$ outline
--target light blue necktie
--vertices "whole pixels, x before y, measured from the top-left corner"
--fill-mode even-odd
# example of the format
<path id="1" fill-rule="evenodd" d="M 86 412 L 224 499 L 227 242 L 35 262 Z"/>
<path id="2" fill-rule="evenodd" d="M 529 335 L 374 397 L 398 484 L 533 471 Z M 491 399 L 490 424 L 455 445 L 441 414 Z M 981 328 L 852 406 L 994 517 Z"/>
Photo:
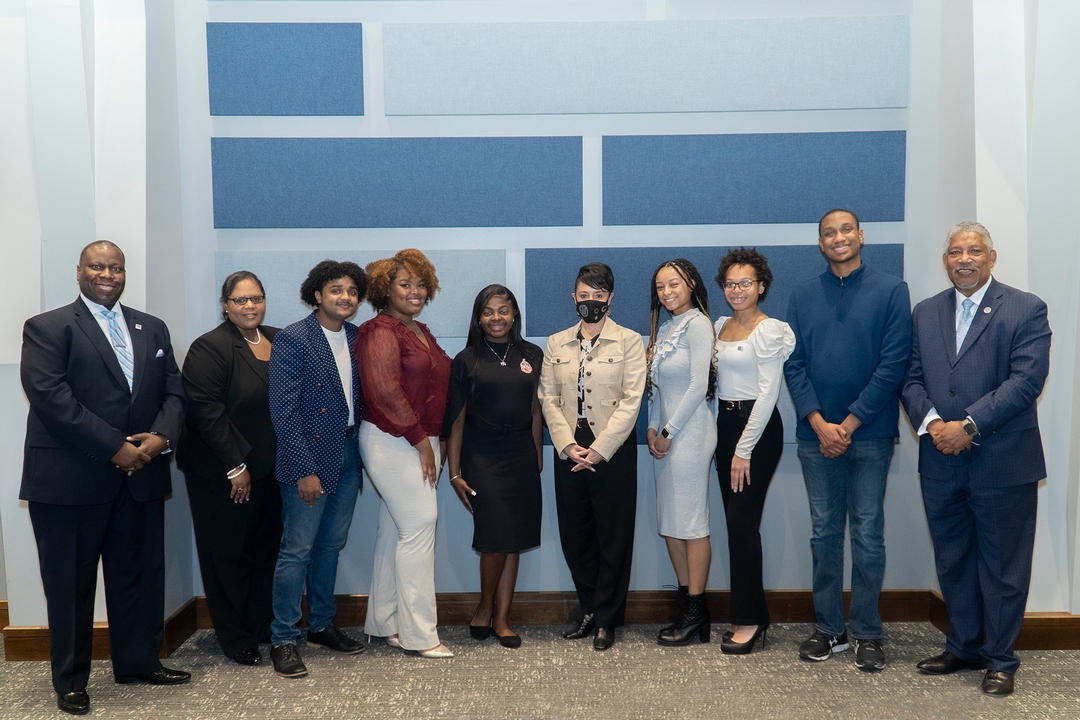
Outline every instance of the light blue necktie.
<path id="1" fill-rule="evenodd" d="M 965 298 L 961 305 L 961 312 L 956 331 L 956 352 L 958 354 L 971 325 L 974 314 L 975 306 L 974 302 L 969 298 Z"/>
<path id="2" fill-rule="evenodd" d="M 117 319 L 117 311 L 106 310 L 101 313 L 108 321 L 110 338 L 116 357 L 122 369 L 130 389 L 133 387 L 133 358 Z"/>

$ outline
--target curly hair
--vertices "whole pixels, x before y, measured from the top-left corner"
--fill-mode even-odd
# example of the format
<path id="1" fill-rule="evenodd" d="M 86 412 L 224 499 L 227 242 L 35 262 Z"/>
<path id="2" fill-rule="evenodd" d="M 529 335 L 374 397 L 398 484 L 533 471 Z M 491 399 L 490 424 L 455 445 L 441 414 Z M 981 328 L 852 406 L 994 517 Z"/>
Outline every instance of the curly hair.
<path id="1" fill-rule="evenodd" d="M 319 304 L 315 296 L 316 291 L 321 292 L 326 285 L 333 280 L 345 277 L 351 278 L 357 286 L 358 294 L 361 303 L 365 295 L 368 283 L 365 273 L 356 263 L 349 261 L 338 261 L 326 259 L 322 261 L 310 270 L 300 289 L 300 298 L 308 307 L 316 308 Z"/>
<path id="2" fill-rule="evenodd" d="M 222 285 L 220 301 L 221 305 L 225 306 L 235 288 L 241 281 L 248 280 L 252 281 L 258 286 L 261 293 L 265 296 L 265 290 L 259 278 L 252 272 L 244 270 L 233 272 L 233 273 L 226 277 Z M 222 309 L 222 320 L 228 320 L 228 315 L 227 310 Z"/>
<path id="3" fill-rule="evenodd" d="M 652 396 L 653 383 L 652 379 L 653 357 L 659 326 L 660 311 L 662 307 L 656 288 L 656 278 L 660 271 L 667 267 L 673 268 L 690 289 L 691 306 L 700 311 L 712 322 L 709 308 L 707 288 L 695 265 L 684 257 L 662 262 L 654 272 L 649 286 L 651 295 L 650 312 L 650 337 L 646 352 L 647 363 L 646 388 L 649 396 Z M 710 365 L 706 398 L 711 401 L 715 396 L 717 370 L 714 351 L 714 357 Z"/>
<path id="4" fill-rule="evenodd" d="M 368 277 L 368 288 L 367 299 L 376 311 L 384 311 L 389 305 L 389 296 L 390 286 L 398 271 L 403 269 L 420 278 L 427 288 L 428 293 L 425 305 L 430 303 L 439 289 L 439 285 L 434 265 L 430 261 L 420 250 L 410 248 L 401 250 L 392 257 L 378 260 L 368 264 L 365 269 Z"/>
<path id="5" fill-rule="evenodd" d="M 759 281 L 763 284 L 762 291 L 758 299 L 759 303 L 764 301 L 768 294 L 773 278 L 767 259 L 754 248 L 741 247 L 737 249 L 731 249 L 721 260 L 715 280 L 722 290 L 728 270 L 735 265 L 746 265 L 753 268 Z"/>

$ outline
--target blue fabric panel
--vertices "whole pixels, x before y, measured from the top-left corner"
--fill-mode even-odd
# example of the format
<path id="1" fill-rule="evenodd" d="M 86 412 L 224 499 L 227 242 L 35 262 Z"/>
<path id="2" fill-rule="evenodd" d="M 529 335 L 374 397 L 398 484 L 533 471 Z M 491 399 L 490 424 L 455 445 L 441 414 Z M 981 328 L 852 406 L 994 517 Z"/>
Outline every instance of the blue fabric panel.
<path id="1" fill-rule="evenodd" d="M 582 145 L 580 137 L 472 138 L 212 138 L 214 222 L 215 228 L 480 227 L 576 226 L 582 225 Z"/>
<path id="2" fill-rule="evenodd" d="M 283 327 L 302 318 L 311 310 L 300 301 L 299 288 L 311 268 L 324 259 L 355 262 L 362 267 L 401 249 L 361 247 L 358 242 L 356 250 L 308 250 L 286 251 L 262 250 L 217 251 L 215 255 L 216 287 L 220 287 L 229 274 L 241 269 L 253 272 L 260 278 L 266 291 L 267 302 L 266 324 Z M 505 251 L 500 249 L 476 250 L 424 250 L 435 267 L 441 290 L 417 318 L 428 326 L 451 358 L 464 343 L 446 340 L 466 337 L 474 298 L 480 289 L 491 283 L 506 284 Z M 215 298 L 206 298 L 207 307 L 214 307 L 206 316 L 205 332 L 220 321 L 220 308 Z M 361 324 L 372 316 L 371 306 L 365 302 L 360 307 L 353 321 Z"/>
<path id="3" fill-rule="evenodd" d="M 730 248 L 699 246 L 694 247 L 577 248 L 525 249 L 526 299 L 524 311 L 526 336 L 540 339 L 571 326 L 578 320 L 571 297 L 577 272 L 582 265 L 596 261 L 607 263 L 615 275 L 615 294 L 611 315 L 616 322 L 648 336 L 653 273 L 662 262 L 679 257 L 688 259 L 697 267 L 707 286 L 712 319 L 732 313 L 714 279 L 721 259 Z M 771 317 L 785 319 L 790 294 L 798 284 L 825 271 L 827 267 L 818 247 L 814 245 L 759 246 L 758 250 L 768 259 L 774 281 L 761 308 Z M 862 251 L 863 260 L 890 274 L 903 277 L 904 246 L 900 244 L 866 245 Z"/>
<path id="4" fill-rule="evenodd" d="M 357 23 L 207 23 L 207 50 L 210 108 L 210 115 L 287 116 L 358 116 L 364 114 L 362 43 L 362 26 Z"/>
<path id="5" fill-rule="evenodd" d="M 712 20 L 451 23 L 386 23 L 383 28 L 386 115 L 484 115 L 721 112 L 907 107 L 908 102 L 910 33 L 908 15 L 862 15 L 841 17 L 736 18 Z"/>
<path id="6" fill-rule="evenodd" d="M 608 225 L 664 225 L 816 223 L 824 212 L 835 207 L 851 207 L 865 223 L 904 220 L 906 133 L 902 131 L 870 132 L 639 136 L 604 136 L 603 141 L 603 224 Z"/>

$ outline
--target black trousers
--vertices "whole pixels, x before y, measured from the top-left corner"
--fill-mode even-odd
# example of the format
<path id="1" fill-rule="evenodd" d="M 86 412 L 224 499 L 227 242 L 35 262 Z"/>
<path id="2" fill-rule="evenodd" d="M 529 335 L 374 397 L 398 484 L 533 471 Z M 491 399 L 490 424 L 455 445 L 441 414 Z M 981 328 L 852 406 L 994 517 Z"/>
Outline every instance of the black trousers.
<path id="1" fill-rule="evenodd" d="M 151 673 L 162 667 L 158 657 L 163 634 L 164 612 L 164 498 L 144 503 L 133 500 L 126 479 L 115 498 L 109 503 L 90 505 L 59 505 L 29 501 L 29 512 L 35 535 L 49 623 L 51 664 L 54 688 L 59 694 L 85 688 L 89 678 L 98 562 L 102 564 L 109 628 L 113 673 L 120 675 Z"/>
<path id="2" fill-rule="evenodd" d="M 594 614 L 597 627 L 612 628 L 623 624 L 631 571 L 636 513 L 637 479 L 637 450 L 636 431 L 632 433 L 610 460 L 598 464 L 593 472 L 586 470 L 572 473 L 573 461 L 559 459 L 559 449 L 554 450 L 556 505 L 562 549 L 572 576 L 582 610 Z M 595 439 L 590 430 L 579 428 L 575 437 L 577 444 L 588 448 Z"/>
<path id="3" fill-rule="evenodd" d="M 204 591 L 217 638 L 224 653 L 230 657 L 270 639 L 270 624 L 273 620 L 272 599 L 273 578 L 282 532 L 282 505 L 279 485 L 272 476 L 252 480 L 249 501 L 236 504 L 229 496 L 231 484 L 227 477 L 207 478 L 185 472 Z"/>
<path id="4" fill-rule="evenodd" d="M 725 509 L 730 565 L 730 583 L 731 623 L 737 625 L 761 625 L 771 621 L 764 594 L 760 526 L 767 492 L 783 451 L 783 426 L 779 411 L 775 408 L 751 456 L 750 469 L 750 483 L 737 493 L 731 490 L 730 471 L 736 447 L 748 420 L 748 412 L 737 409 L 727 410 L 722 401 L 717 420 L 718 438 L 716 457 L 720 488 Z"/>

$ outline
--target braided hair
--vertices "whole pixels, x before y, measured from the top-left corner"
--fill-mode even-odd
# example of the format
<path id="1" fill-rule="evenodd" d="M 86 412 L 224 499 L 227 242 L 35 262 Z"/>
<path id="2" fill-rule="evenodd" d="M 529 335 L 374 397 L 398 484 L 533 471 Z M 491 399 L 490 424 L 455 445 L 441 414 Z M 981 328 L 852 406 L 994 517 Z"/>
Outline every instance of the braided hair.
<path id="1" fill-rule="evenodd" d="M 707 288 L 699 272 L 692 262 L 683 258 L 677 258 L 660 264 L 654 272 L 650 282 L 649 290 L 651 298 L 650 305 L 650 336 L 646 354 L 648 368 L 646 382 L 646 389 L 651 398 L 653 388 L 652 375 L 653 358 L 660 318 L 661 305 L 656 288 L 656 277 L 661 270 L 667 267 L 674 269 L 690 289 L 691 305 L 700 311 L 712 322 L 709 310 Z M 717 373 L 714 349 L 714 359 L 710 364 L 707 394 L 707 400 L 715 398 Z"/>

